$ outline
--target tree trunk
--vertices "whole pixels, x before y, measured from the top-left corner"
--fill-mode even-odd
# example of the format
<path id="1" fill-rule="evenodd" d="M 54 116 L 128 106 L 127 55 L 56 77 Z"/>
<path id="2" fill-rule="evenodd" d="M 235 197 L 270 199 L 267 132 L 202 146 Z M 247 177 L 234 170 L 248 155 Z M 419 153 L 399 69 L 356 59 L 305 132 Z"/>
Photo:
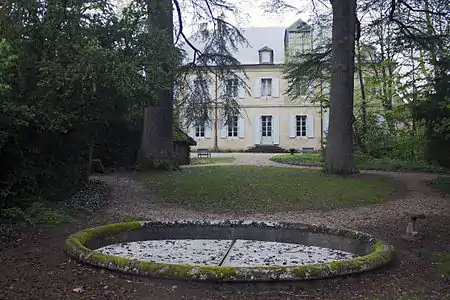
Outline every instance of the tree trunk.
<path id="1" fill-rule="evenodd" d="M 147 107 L 144 112 L 144 121 L 140 160 L 139 164 L 143 167 L 147 168 L 164 169 L 168 170 L 173 169 L 176 165 L 173 154 L 173 80 L 169 79 L 164 86 L 155 92 L 156 97 L 154 102 Z M 148 24 L 148 29 L 149 35 L 153 33 L 157 30 L 164 32 L 168 43 L 167 47 L 173 47 L 173 19 L 172 2 L 169 0 L 147 0 Z M 163 66 L 162 75 L 171 73 L 172 66 L 168 60 Z"/>
<path id="2" fill-rule="evenodd" d="M 321 92 L 320 99 L 320 133 L 321 131 L 320 140 L 321 150 L 323 153 L 324 149 L 324 126 L 323 109 L 324 111 L 323 102 L 323 83 L 321 80 L 320 85 L 320 94 Z"/>
<path id="3" fill-rule="evenodd" d="M 332 40 L 332 68 L 331 87 L 330 110 L 330 119 L 328 141 L 325 159 L 324 171 L 329 173 L 338 174 L 353 174 L 357 172 L 354 156 L 353 137 L 353 105 L 355 40 L 356 18 L 356 0 L 332 0 L 333 19 Z"/>
<path id="4" fill-rule="evenodd" d="M 360 37 L 361 29 L 359 20 L 357 21 L 356 42 L 357 53 L 358 71 L 358 75 L 360 87 L 361 95 L 361 107 L 362 129 L 362 134 L 364 138 L 367 131 L 367 104 L 365 88 L 362 69 L 362 63 L 360 41 Z M 355 130 L 355 134 L 357 137 L 359 147 L 362 144 L 362 140 L 361 142 L 360 135 Z M 357 129 L 355 124 L 353 128 Z"/>
<path id="5" fill-rule="evenodd" d="M 175 166 L 175 161 L 173 158 L 173 142 L 172 133 L 173 113 L 172 108 L 167 108 L 159 106 L 150 106 L 145 109 L 144 116 L 144 125 L 141 149 L 142 151 L 139 163 L 141 167 L 148 169 L 173 169 Z"/>
<path id="6" fill-rule="evenodd" d="M 353 114 L 353 123 L 354 141 L 354 145 L 355 143 L 358 149 L 363 153 L 367 153 L 367 150 L 364 143 L 362 141 L 361 136 L 359 133 L 358 128 L 356 124 L 356 118 Z"/>
<path id="7" fill-rule="evenodd" d="M 412 110 L 415 104 L 417 103 L 416 100 L 417 91 L 416 86 L 416 82 L 415 71 L 416 73 L 415 65 L 414 50 L 412 46 L 411 48 L 411 57 L 410 57 L 412 65 L 412 101 L 413 105 L 410 106 L 411 112 L 412 129 L 411 130 L 411 137 L 410 137 L 412 141 L 415 141 L 416 130 L 416 126 L 415 115 L 413 111 Z M 412 161 L 415 161 L 416 159 L 415 151 L 415 147 L 411 147 L 411 157 Z"/>
<path id="8" fill-rule="evenodd" d="M 214 100 L 214 111 L 215 115 L 214 124 L 214 151 L 217 152 L 218 152 L 219 148 L 218 147 L 218 140 L 219 130 L 218 128 L 219 124 L 219 120 L 218 101 L 218 77 L 219 76 L 215 75 L 215 81 Z"/>

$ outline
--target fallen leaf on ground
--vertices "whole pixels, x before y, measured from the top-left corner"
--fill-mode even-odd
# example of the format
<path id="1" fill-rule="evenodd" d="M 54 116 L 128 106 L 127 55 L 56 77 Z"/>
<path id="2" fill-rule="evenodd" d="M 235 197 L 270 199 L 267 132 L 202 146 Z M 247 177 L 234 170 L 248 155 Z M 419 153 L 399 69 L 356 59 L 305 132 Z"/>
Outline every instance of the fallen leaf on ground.
<path id="1" fill-rule="evenodd" d="M 80 293 L 84 291 L 83 288 L 79 287 L 77 287 L 72 290 L 75 292 Z"/>

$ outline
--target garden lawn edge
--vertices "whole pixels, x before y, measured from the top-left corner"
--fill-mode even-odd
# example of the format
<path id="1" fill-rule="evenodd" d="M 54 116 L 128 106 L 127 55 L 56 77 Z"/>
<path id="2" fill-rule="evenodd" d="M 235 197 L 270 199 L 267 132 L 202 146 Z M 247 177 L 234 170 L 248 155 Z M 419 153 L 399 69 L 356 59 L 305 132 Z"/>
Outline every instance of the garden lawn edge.
<path id="1" fill-rule="evenodd" d="M 117 223 L 83 230 L 71 235 L 66 239 L 64 250 L 71 257 L 86 264 L 115 271 L 136 275 L 145 276 L 178 279 L 216 281 L 224 282 L 235 281 L 295 281 L 315 279 L 321 279 L 364 272 L 378 268 L 390 262 L 394 256 L 394 247 L 365 233 L 351 230 L 331 228 L 320 225 L 311 225 L 287 223 L 261 222 L 228 220 L 226 221 L 182 221 L 152 222 L 144 221 Z M 304 230 L 305 226 L 311 232 L 342 236 L 353 240 L 362 240 L 370 244 L 372 252 L 366 255 L 346 260 L 297 266 L 268 266 L 246 267 L 214 266 L 175 264 L 152 262 L 107 255 L 85 247 L 88 241 L 95 238 L 110 236 L 120 232 L 124 232 L 136 230 L 142 227 L 155 225 L 160 226 L 164 225 L 171 226 L 175 224 L 202 226 L 214 225 L 219 226 L 232 226 L 285 227 L 294 228 L 298 226 Z"/>
<path id="2" fill-rule="evenodd" d="M 393 164 L 389 166 L 378 166 L 375 164 L 370 166 L 368 165 L 360 165 L 356 161 L 357 169 L 363 171 L 375 171 L 386 172 L 423 173 L 427 173 L 447 175 L 450 174 L 450 170 L 444 167 L 436 166 L 430 168 L 411 165 L 406 164 L 404 165 Z M 299 163 L 293 162 L 289 160 L 293 156 L 289 154 L 283 154 L 281 155 L 276 155 L 269 158 L 269 160 L 278 164 L 287 166 L 310 167 L 315 167 L 319 168 L 323 167 L 324 163 L 322 162 L 307 162 L 307 161 Z"/>

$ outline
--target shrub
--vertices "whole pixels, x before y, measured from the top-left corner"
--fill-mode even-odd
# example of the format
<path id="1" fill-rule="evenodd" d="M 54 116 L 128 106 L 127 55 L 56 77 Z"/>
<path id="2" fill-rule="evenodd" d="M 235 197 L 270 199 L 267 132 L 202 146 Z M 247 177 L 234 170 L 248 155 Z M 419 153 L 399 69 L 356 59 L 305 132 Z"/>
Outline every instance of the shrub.
<path id="1" fill-rule="evenodd" d="M 41 202 L 33 202 L 28 208 L 24 209 L 16 206 L 3 209 L 0 209 L 0 234 L 5 236 L 11 234 L 14 230 L 29 224 L 50 227 L 62 224 L 67 222 L 71 219 L 67 214 L 60 209 L 48 206 Z"/>
<path id="2" fill-rule="evenodd" d="M 450 176 L 440 176 L 428 183 L 430 184 L 430 185 L 439 190 L 445 195 L 449 195 L 450 197 Z"/>
<path id="3" fill-rule="evenodd" d="M 66 133 L 59 132 L 43 131 L 28 127 L 12 127 L 8 132 L 8 136 L 3 140 L 3 144 L 0 150 L 0 162 L 2 166 L 0 170 L 0 191 L 1 197 L 0 208 L 12 207 L 17 206 L 26 209 L 32 202 L 44 200 L 57 201 L 63 200 L 70 195 L 79 184 L 87 180 L 88 164 L 89 160 L 88 153 L 89 148 L 87 135 L 83 130 L 73 129 Z"/>
<path id="4" fill-rule="evenodd" d="M 443 167 L 423 161 L 419 161 L 413 162 L 390 158 L 389 157 L 381 158 L 377 158 L 362 154 L 356 154 L 355 156 L 357 167 L 362 170 L 372 170 L 395 171 L 412 171 L 435 172 L 446 173 L 450 172 L 449 170 Z M 294 165 L 315 166 L 322 166 L 324 161 L 323 154 L 298 154 L 296 155 L 277 155 L 272 157 L 271 160 L 276 162 Z"/>

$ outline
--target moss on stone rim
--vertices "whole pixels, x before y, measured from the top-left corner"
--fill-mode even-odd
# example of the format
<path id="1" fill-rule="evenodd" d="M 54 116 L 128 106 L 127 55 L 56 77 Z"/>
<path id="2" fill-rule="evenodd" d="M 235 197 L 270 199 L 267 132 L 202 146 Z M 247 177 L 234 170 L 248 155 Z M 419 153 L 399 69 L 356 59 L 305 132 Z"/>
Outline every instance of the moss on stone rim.
<path id="1" fill-rule="evenodd" d="M 69 236 L 65 243 L 65 250 L 68 255 L 88 264 L 125 273 L 147 276 L 188 279 L 220 281 L 251 281 L 296 280 L 318 279 L 363 272 L 377 268 L 390 262 L 394 255 L 394 247 L 372 237 L 365 233 L 348 230 L 331 228 L 323 226 L 300 224 L 303 231 L 306 227 L 311 231 L 343 236 L 353 239 L 363 239 L 372 245 L 373 251 L 369 254 L 351 259 L 324 263 L 295 266 L 259 266 L 249 267 L 209 266 L 160 263 L 136 260 L 104 254 L 85 247 L 88 241 L 98 237 L 110 236 L 118 233 L 136 230 L 144 226 L 150 226 L 154 224 L 159 226 L 165 224 L 169 226 L 176 224 L 199 224 L 199 221 L 187 222 L 128 222 L 112 224 L 83 230 Z M 244 225 L 241 220 L 234 223 L 241 226 L 253 226 L 257 224 L 264 226 L 265 222 L 254 222 Z M 297 224 L 284 223 L 272 224 L 267 226 L 294 226 Z M 234 221 L 225 221 L 214 225 L 229 226 Z M 210 225 L 209 221 L 204 221 L 204 226 Z"/>

